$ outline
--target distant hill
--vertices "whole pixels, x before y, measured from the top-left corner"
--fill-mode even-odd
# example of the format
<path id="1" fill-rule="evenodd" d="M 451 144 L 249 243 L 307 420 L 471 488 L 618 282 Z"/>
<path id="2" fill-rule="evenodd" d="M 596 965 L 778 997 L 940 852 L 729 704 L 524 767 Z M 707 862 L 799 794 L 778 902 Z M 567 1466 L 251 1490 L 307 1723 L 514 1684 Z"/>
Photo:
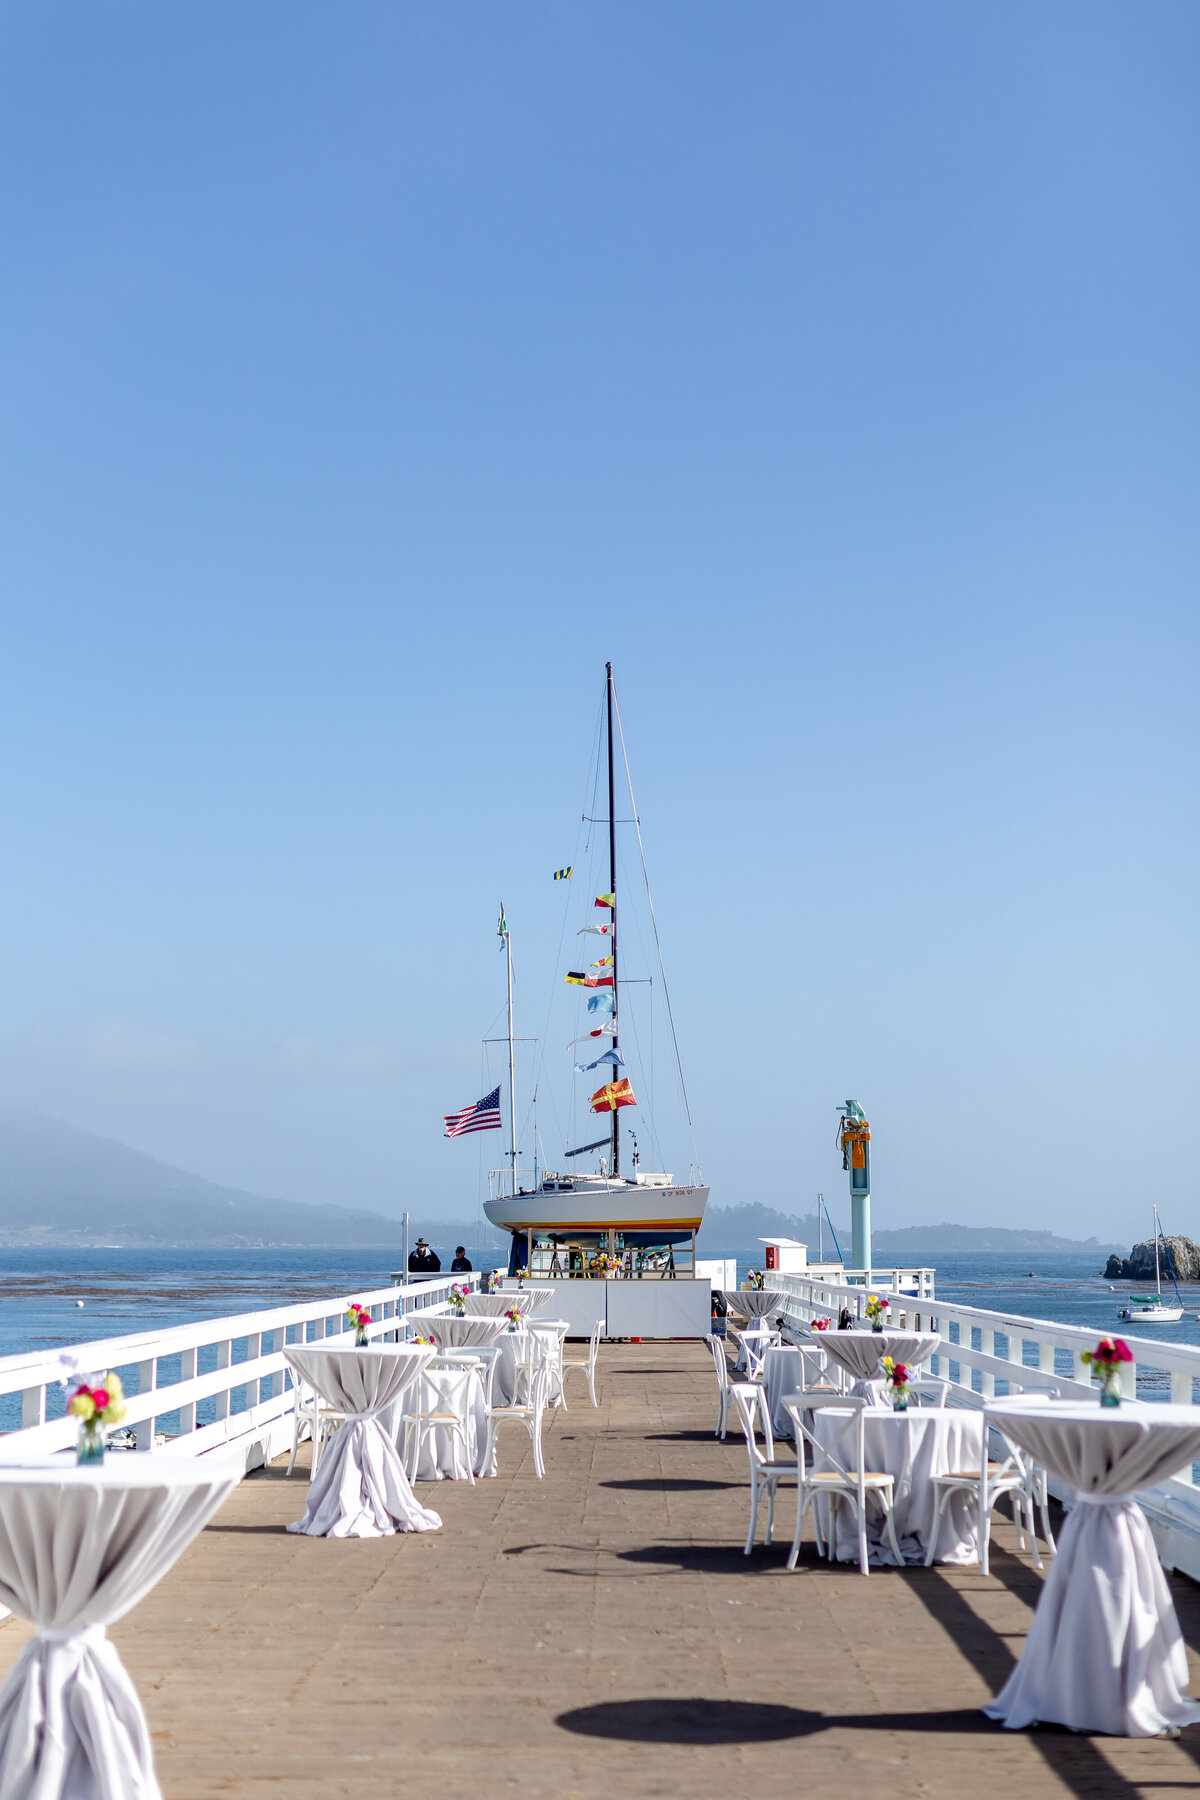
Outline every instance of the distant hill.
<path id="1" fill-rule="evenodd" d="M 1103 1259 L 1117 1245 L 1092 1238 L 1077 1241 L 1047 1231 L 993 1226 L 975 1227 L 946 1223 L 872 1232 L 874 1259 L 894 1258 L 907 1264 L 950 1252 L 978 1254 L 1070 1252 L 1093 1253 Z M 701 1248 L 753 1244 L 757 1238 L 773 1234 L 791 1236 L 806 1244 L 814 1261 L 821 1236 L 816 1214 L 788 1215 L 759 1203 L 731 1208 L 708 1207 L 700 1236 Z M 850 1256 L 850 1226 L 837 1218 L 833 1224 L 844 1254 Z M 823 1226 L 826 1258 L 837 1260 L 828 1222 Z"/>
<path id="2" fill-rule="evenodd" d="M 372 1211 L 331 1205 L 315 1206 L 264 1197 L 212 1183 L 109 1139 L 28 1110 L 0 1106 L 0 1246 L 70 1245 L 251 1247 L 403 1247 L 403 1223 Z M 438 1244 L 480 1240 L 477 1225 L 414 1218 L 410 1227 L 410 1242 L 422 1231 Z"/>

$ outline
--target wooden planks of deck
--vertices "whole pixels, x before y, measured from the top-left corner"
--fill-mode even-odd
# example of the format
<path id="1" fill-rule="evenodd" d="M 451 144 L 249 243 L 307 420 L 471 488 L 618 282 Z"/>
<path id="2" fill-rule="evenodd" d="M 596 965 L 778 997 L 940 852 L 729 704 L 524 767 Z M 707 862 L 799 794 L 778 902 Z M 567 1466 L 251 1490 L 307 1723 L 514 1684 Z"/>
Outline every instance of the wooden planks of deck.
<path id="1" fill-rule="evenodd" d="M 249 1478 L 158 1589 L 112 1633 L 150 1716 L 161 1783 L 167 1799 L 324 1800 L 349 1783 L 373 1795 L 517 1793 L 539 1800 L 640 1800 L 641 1796 L 878 1791 L 892 1796 L 1085 1795 L 1125 1800 L 1197 1783 L 1200 1728 L 1175 1742 L 1084 1738 L 1049 1729 L 1009 1735 L 979 1715 L 1020 1650 L 1040 1583 L 1001 1522 L 988 1580 L 976 1568 L 873 1573 L 820 1564 L 810 1544 L 792 1576 L 783 1567 L 794 1516 L 790 1494 L 780 1500 L 781 1544 L 742 1556 L 748 1511 L 745 1448 L 712 1438 L 716 1387 L 706 1350 L 695 1344 L 606 1346 L 601 1355 L 600 1410 L 592 1410 L 580 1381 L 548 1428 L 546 1481 L 536 1481 L 523 1431 L 502 1438 L 499 1479 L 419 1489 L 444 1517 L 443 1532 L 364 1542 L 297 1539 L 282 1530 L 302 1509 L 303 1481 L 277 1467 Z M 1188 1641 L 1200 1644 L 1200 1592 L 1180 1581 L 1175 1598 Z M 14 1620 L 0 1627 L 0 1674 L 7 1673 L 29 1628 Z"/>

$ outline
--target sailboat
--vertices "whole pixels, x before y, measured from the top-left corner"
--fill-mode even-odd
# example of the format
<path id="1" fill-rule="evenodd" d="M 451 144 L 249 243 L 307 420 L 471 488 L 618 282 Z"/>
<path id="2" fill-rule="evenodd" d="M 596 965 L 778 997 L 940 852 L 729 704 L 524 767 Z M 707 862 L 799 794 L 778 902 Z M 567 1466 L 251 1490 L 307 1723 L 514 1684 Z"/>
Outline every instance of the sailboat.
<path id="1" fill-rule="evenodd" d="M 1156 1296 L 1130 1295 L 1131 1305 L 1120 1309 L 1119 1317 L 1127 1322 L 1143 1324 L 1170 1324 L 1179 1322 L 1183 1315 L 1183 1308 L 1168 1244 L 1167 1249 L 1168 1269 L 1178 1305 L 1164 1305 L 1162 1298 L 1160 1250 L 1162 1235 L 1156 1205 L 1153 1210 L 1155 1235 Z"/>
<path id="2" fill-rule="evenodd" d="M 511 941 L 502 917 L 508 960 L 508 1022 L 511 1146 L 508 1169 L 495 1172 L 484 1211 L 490 1222 L 513 1233 L 512 1269 L 542 1267 L 558 1275 L 582 1269 L 601 1253 L 640 1273 L 661 1266 L 675 1274 L 674 1247 L 690 1241 L 693 1264 L 695 1241 L 710 1191 L 697 1179 L 677 1182 L 672 1173 L 642 1171 L 635 1133 L 630 1133 L 632 1152 L 627 1173 L 620 1112 L 636 1103 L 627 1077 L 619 1079 L 624 1062 L 620 1049 L 617 828 L 614 750 L 615 693 L 612 663 L 606 665 L 605 695 L 608 820 L 608 861 L 608 891 L 595 902 L 608 912 L 605 926 L 587 928 L 599 931 L 606 955 L 599 977 L 574 972 L 566 978 L 612 999 L 593 1033 L 596 1065 L 608 1062 L 612 1079 L 592 1097 L 593 1110 L 609 1111 L 608 1129 L 597 1139 L 563 1151 L 563 1164 L 598 1152 L 598 1168 L 591 1172 L 534 1168 L 532 1182 L 523 1186 L 517 1164 Z"/>

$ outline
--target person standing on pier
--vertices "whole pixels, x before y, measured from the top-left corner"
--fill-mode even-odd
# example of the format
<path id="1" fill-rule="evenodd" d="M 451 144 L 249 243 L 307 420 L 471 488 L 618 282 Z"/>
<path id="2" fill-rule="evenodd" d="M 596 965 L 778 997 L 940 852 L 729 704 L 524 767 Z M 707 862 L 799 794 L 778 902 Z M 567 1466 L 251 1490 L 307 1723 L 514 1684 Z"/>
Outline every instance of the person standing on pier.
<path id="1" fill-rule="evenodd" d="M 420 1236 L 414 1249 L 409 1255 L 408 1264 L 409 1272 L 430 1274 L 440 1272 L 441 1265 L 439 1257 L 430 1249 L 426 1240 Z"/>
<path id="2" fill-rule="evenodd" d="M 459 1273 L 472 1272 L 472 1263 L 465 1255 L 465 1246 L 459 1244 L 456 1249 L 454 1258 L 451 1264 L 451 1273 Z"/>

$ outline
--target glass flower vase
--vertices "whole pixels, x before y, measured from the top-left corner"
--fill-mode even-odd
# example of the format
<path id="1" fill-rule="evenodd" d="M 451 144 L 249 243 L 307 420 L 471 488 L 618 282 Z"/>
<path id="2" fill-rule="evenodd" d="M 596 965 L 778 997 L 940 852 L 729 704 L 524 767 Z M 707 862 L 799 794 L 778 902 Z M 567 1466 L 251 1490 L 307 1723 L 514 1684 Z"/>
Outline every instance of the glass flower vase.
<path id="1" fill-rule="evenodd" d="M 1119 1368 L 1114 1365 L 1101 1368 L 1099 1375 L 1099 1402 L 1101 1406 L 1115 1407 L 1120 1405 L 1122 1400 L 1121 1378 Z"/>
<path id="2" fill-rule="evenodd" d="M 80 1420 L 77 1441 L 77 1461 L 79 1465 L 99 1464 L 103 1462 L 105 1454 L 105 1433 L 103 1427 L 98 1420 Z"/>
<path id="3" fill-rule="evenodd" d="M 368 1343 L 368 1336 L 365 1328 L 357 1326 L 355 1334 L 355 1348 L 361 1348 L 366 1347 Z"/>
<path id="4" fill-rule="evenodd" d="M 871 1322 L 871 1330 L 875 1333 L 882 1334 L 883 1330 L 882 1318 L 874 1318 Z"/>

